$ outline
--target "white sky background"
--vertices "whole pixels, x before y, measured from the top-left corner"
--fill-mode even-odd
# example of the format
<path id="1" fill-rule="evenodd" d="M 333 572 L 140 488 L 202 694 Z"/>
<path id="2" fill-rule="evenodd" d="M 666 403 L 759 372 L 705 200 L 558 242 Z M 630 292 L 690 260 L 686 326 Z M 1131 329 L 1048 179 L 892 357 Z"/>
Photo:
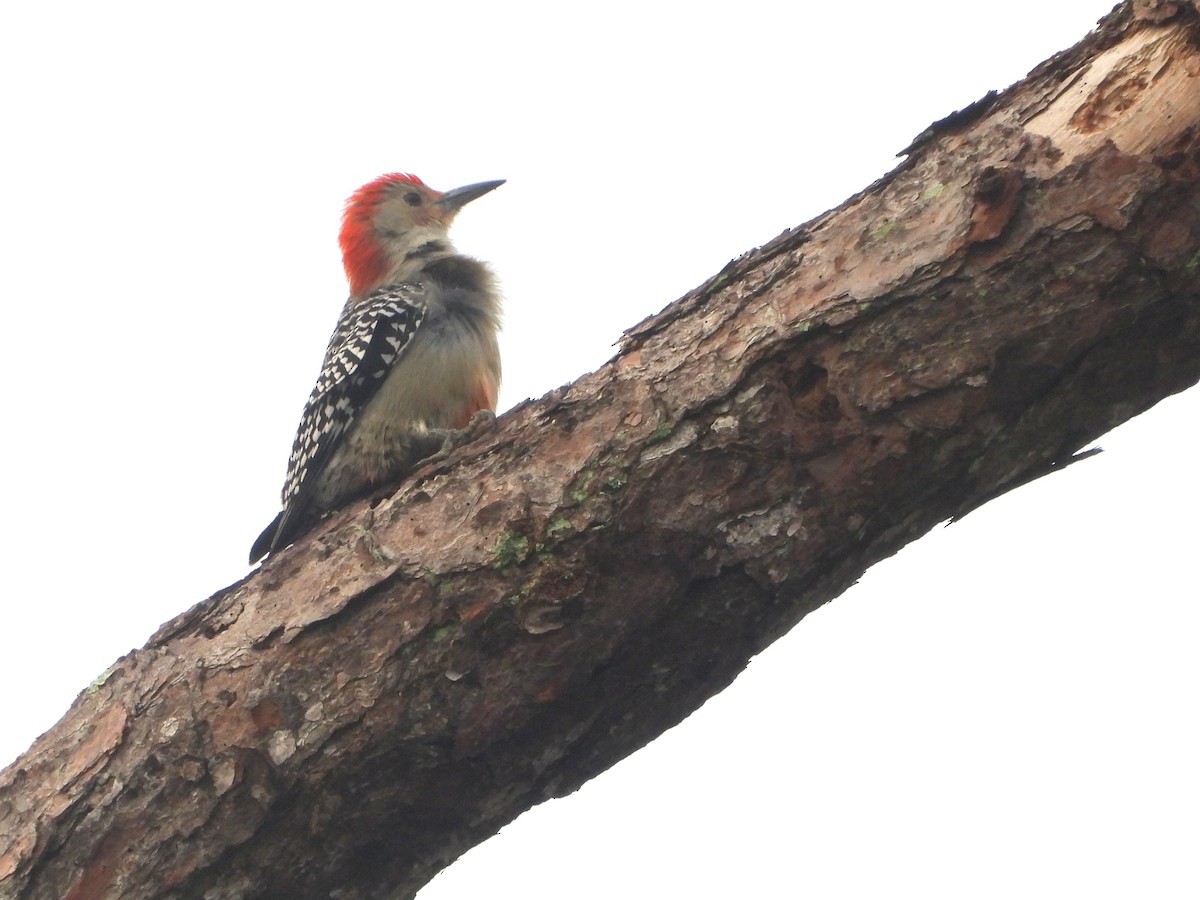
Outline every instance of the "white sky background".
<path id="1" fill-rule="evenodd" d="M 501 176 L 510 182 L 465 210 L 454 233 L 460 248 L 494 263 L 507 294 L 504 408 L 602 365 L 620 334 L 750 248 L 838 203 L 895 165 L 894 155 L 929 124 L 1076 42 L 1112 4 L 1106 0 L 1013 0 L 1000 6 L 935 0 L 814 4 L 747 0 L 734 4 L 336 3 L 305 13 L 293 4 L 11 3 L 0 14 L 0 60 L 6 137 L 0 144 L 0 331 L 5 337 L 5 602 L 0 618 L 0 765 L 25 749 L 99 673 L 169 618 L 245 574 L 248 545 L 274 514 L 295 425 L 345 293 L 335 237 L 342 200 L 359 184 L 385 171 L 412 170 L 438 189 Z M 571 797 L 532 811 L 435 880 L 420 900 L 473 896 L 557 898 L 1192 897 L 1200 893 L 1200 720 L 1195 527 L 1199 394 L 1192 390 L 1101 440 L 1107 453 L 1010 495 L 905 550 L 763 654 L 737 683 L 678 728 Z"/>

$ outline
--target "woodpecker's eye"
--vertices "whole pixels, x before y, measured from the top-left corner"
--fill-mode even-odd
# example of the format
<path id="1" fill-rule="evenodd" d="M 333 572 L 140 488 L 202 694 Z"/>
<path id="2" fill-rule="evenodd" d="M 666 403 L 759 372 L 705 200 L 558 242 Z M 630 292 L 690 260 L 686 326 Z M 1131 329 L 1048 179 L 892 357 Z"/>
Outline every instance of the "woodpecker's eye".
<path id="1" fill-rule="evenodd" d="M 406 203 L 412 206 L 419 206 L 422 202 L 421 196 L 416 192 L 409 192 L 403 197 Z"/>

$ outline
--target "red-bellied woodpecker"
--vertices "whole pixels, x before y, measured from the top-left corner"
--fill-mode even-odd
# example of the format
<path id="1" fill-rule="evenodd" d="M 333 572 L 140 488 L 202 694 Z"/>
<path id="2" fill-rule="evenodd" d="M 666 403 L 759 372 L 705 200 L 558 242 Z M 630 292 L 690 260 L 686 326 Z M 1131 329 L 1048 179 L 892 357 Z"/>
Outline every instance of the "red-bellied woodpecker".
<path id="1" fill-rule="evenodd" d="M 304 409 L 290 458 L 282 498 L 283 510 L 256 540 L 250 554 L 251 563 L 293 541 L 322 514 L 412 469 L 417 462 L 437 451 L 454 429 L 465 428 L 479 410 L 494 411 L 501 374 L 497 337 L 501 303 L 490 271 L 484 263 L 457 253 L 446 235 L 455 215 L 464 205 L 499 186 L 503 181 L 483 182 L 439 193 L 411 174 L 396 173 L 380 177 L 357 190 L 346 203 L 339 239 L 350 293 L 326 351 L 320 374 Z"/>

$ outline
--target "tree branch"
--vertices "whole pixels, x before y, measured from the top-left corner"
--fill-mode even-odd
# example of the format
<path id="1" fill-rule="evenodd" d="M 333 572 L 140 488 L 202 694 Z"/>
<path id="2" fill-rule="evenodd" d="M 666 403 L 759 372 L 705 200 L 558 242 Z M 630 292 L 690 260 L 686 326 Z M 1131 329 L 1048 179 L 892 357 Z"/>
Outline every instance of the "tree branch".
<path id="1" fill-rule="evenodd" d="M 1200 378 L 1200 309 L 1195 284 L 1200 255 L 1200 20 L 1192 4 L 1149 2 L 1121 6 L 1085 41 L 1040 66 L 1023 82 L 931 127 L 894 172 L 835 210 L 734 261 L 713 279 L 627 333 L 621 353 L 602 369 L 502 417 L 499 428 L 414 476 L 373 509 L 360 501 L 244 579 L 171 622 L 82 693 L 64 719 L 0 776 L 0 823 L 12 842 L 0 850 L 0 897 L 408 897 L 452 859 L 538 801 L 567 793 L 680 720 L 731 681 L 753 655 L 883 559 L 936 524 L 1067 463 L 1093 438 Z"/>

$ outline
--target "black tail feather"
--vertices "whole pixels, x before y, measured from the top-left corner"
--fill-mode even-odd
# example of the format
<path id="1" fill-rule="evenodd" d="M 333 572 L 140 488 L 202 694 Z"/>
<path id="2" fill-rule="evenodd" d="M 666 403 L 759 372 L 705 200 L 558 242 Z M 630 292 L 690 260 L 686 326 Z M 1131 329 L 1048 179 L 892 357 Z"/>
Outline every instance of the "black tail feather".
<path id="1" fill-rule="evenodd" d="M 272 551 L 287 542 L 276 539 L 286 511 L 281 511 L 259 536 L 254 543 L 249 556 L 249 563 L 252 565 Z"/>

